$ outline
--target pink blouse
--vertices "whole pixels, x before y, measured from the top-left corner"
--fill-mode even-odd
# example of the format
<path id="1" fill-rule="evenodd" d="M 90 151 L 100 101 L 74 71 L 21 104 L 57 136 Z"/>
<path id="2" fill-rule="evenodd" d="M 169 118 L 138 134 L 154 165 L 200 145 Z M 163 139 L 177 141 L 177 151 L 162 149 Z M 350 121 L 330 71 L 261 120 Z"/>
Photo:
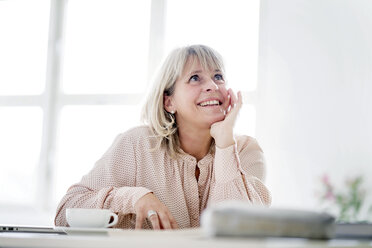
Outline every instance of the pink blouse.
<path id="1" fill-rule="evenodd" d="M 157 143 L 148 126 L 141 126 L 132 129 L 118 136 L 112 145 L 89 173 L 82 178 L 80 182 L 70 187 L 58 206 L 54 223 L 59 226 L 67 226 L 65 215 L 66 208 L 100 208 L 109 209 L 119 215 L 119 221 L 115 228 L 135 228 L 135 211 L 134 206 L 138 199 L 151 191 L 163 204 L 167 206 L 181 228 L 198 227 L 200 223 L 200 214 L 207 206 L 226 200 L 236 200 L 249 201 L 253 204 L 270 205 L 271 201 L 270 193 L 263 183 L 265 167 L 265 162 L 262 151 L 255 139 L 247 136 L 236 136 L 236 144 L 222 149 L 216 147 L 214 154 L 208 154 L 198 162 L 192 155 L 184 154 L 175 160 L 169 156 L 165 148 L 158 150 L 151 150 Z M 200 171 L 198 181 L 195 175 L 196 165 Z M 150 223 L 147 219 L 143 228 L 152 228 Z"/>

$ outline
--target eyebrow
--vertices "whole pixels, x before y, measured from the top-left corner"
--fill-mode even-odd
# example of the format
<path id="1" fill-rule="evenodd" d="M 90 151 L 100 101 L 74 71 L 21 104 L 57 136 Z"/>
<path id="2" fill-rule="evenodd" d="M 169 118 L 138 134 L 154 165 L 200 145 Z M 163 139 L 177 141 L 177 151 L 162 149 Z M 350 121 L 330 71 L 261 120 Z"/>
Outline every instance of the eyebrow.
<path id="1" fill-rule="evenodd" d="M 201 70 L 195 70 L 197 71 L 192 71 L 192 72 L 187 75 L 190 75 L 200 73 L 203 71 Z M 221 72 L 221 70 L 217 69 L 213 72 Z"/>
<path id="2" fill-rule="evenodd" d="M 197 71 L 193 71 L 188 74 L 189 75 L 200 73 L 203 71 L 201 70 L 195 70 Z"/>

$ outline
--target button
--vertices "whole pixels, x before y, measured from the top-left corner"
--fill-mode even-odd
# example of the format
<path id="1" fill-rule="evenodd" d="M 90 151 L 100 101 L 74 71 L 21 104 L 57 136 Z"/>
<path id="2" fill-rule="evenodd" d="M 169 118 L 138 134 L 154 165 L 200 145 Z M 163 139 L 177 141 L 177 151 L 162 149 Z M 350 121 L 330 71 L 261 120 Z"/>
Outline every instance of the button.
<path id="1" fill-rule="evenodd" d="M 199 216 L 197 215 L 193 215 L 192 218 L 194 220 L 198 220 Z"/>

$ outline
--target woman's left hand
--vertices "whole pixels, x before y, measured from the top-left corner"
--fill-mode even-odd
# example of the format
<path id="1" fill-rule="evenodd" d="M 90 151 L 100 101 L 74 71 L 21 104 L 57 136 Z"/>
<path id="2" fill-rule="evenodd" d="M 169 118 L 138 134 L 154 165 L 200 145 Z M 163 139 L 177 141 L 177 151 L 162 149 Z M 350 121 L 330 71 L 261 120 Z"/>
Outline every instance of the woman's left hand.
<path id="1" fill-rule="evenodd" d="M 230 90 L 229 88 L 228 93 L 230 97 L 230 103 L 226 111 L 226 115 L 224 120 L 212 124 L 210 132 L 211 135 L 214 139 L 218 148 L 225 148 L 235 143 L 233 135 L 233 128 L 239 112 L 241 108 L 242 104 L 242 96 L 240 91 L 235 95 L 231 88 Z"/>

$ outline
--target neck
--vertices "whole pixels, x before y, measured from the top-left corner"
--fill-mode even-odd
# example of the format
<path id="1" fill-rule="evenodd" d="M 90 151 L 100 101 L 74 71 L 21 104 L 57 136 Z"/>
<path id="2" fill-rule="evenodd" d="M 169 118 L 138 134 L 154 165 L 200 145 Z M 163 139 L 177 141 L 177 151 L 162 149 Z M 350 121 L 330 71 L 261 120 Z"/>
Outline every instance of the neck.
<path id="1" fill-rule="evenodd" d="M 208 154 L 212 140 L 209 129 L 204 130 L 200 130 L 184 127 L 180 127 L 179 125 L 178 129 L 178 133 L 181 147 L 184 152 L 191 155 L 197 159 L 198 162 L 200 160 Z"/>

